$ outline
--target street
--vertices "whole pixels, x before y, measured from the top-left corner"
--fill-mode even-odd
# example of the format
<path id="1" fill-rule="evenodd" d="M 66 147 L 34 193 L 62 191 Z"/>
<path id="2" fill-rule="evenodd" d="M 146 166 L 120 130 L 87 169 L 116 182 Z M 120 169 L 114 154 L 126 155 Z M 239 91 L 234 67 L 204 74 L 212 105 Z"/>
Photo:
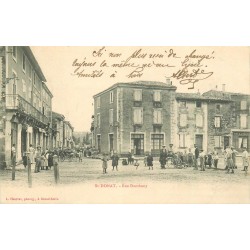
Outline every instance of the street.
<path id="1" fill-rule="evenodd" d="M 148 167 L 145 167 L 143 162 L 141 159 L 138 169 L 132 165 L 123 166 L 119 160 L 118 171 L 112 170 L 111 161 L 108 162 L 107 174 L 102 174 L 102 161 L 98 159 L 84 158 L 82 162 L 70 161 L 59 162 L 60 174 L 60 185 L 81 184 L 95 183 L 98 184 L 110 184 L 115 183 L 119 184 L 124 183 L 155 183 L 194 184 L 204 184 L 215 186 L 213 185 L 226 184 L 244 184 L 248 185 L 250 178 L 250 174 L 246 174 L 242 170 L 241 159 L 239 156 L 237 160 L 238 169 L 235 169 L 235 174 L 227 174 L 225 170 L 223 170 L 223 159 L 219 159 L 219 170 L 211 169 L 207 169 L 203 172 L 199 170 L 194 170 L 191 168 L 178 169 L 171 167 L 165 169 L 161 169 L 158 160 L 154 161 L 154 170 L 148 170 Z M 19 187 L 27 187 L 28 183 L 27 169 L 26 169 L 21 165 L 17 165 L 15 182 L 11 180 L 11 169 L 0 171 L 0 185 L 6 187 L 18 188 Z M 50 170 L 43 170 L 39 173 L 34 173 L 34 167 L 32 164 L 32 187 L 47 187 L 55 185 L 54 174 L 53 168 Z"/>

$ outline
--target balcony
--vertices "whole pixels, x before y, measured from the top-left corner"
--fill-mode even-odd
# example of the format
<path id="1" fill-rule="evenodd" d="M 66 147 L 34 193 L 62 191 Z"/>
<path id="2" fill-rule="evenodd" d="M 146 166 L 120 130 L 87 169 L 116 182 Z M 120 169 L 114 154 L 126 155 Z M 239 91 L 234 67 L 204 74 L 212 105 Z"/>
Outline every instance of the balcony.
<path id="1" fill-rule="evenodd" d="M 27 101 L 22 97 L 19 95 L 6 95 L 6 110 L 12 110 L 21 111 L 28 115 L 31 115 L 32 117 L 45 124 L 47 124 L 49 123 L 49 119 L 32 105 L 32 104 Z"/>

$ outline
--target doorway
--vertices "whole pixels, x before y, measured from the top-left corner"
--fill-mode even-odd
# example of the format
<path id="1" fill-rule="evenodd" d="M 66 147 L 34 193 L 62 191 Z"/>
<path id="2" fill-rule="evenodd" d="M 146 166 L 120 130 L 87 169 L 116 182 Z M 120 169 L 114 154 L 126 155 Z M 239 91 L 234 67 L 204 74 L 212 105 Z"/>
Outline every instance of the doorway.
<path id="1" fill-rule="evenodd" d="M 201 149 L 199 150 L 203 149 L 203 135 L 195 135 L 195 144 L 197 145 L 198 149 Z"/>
<path id="2" fill-rule="evenodd" d="M 136 155 L 143 155 L 144 153 L 144 134 L 131 134 L 131 145 L 132 153 Z"/>
<path id="3" fill-rule="evenodd" d="M 23 153 L 27 151 L 27 131 L 24 129 L 22 129 L 21 134 L 21 152 L 23 156 Z"/>
<path id="4" fill-rule="evenodd" d="M 224 136 L 224 149 L 226 149 L 229 145 L 230 147 L 230 137 L 228 136 Z"/>

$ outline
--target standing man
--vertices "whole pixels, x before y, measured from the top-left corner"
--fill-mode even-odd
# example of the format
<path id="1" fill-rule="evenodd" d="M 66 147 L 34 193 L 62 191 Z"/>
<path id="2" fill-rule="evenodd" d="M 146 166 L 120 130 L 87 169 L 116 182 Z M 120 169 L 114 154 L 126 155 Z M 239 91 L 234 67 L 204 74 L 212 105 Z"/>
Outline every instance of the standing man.
<path id="1" fill-rule="evenodd" d="M 35 173 L 40 172 L 41 166 L 41 156 L 42 152 L 41 151 L 41 147 L 39 146 L 37 146 L 37 149 L 35 153 L 35 160 L 36 164 L 35 167 L 35 171 L 34 171 Z"/>
<path id="2" fill-rule="evenodd" d="M 218 165 L 218 162 L 219 158 L 218 153 L 216 149 L 214 149 L 213 156 L 213 161 L 215 169 L 217 169 Z"/>
<path id="3" fill-rule="evenodd" d="M 119 158 L 116 152 L 114 151 L 111 157 L 112 161 L 112 165 L 113 169 L 111 170 L 114 170 L 115 166 L 117 171 L 118 171 L 118 166 Z"/>
<path id="4" fill-rule="evenodd" d="M 166 165 L 167 157 L 167 152 L 165 144 L 164 146 L 163 144 L 162 149 L 160 153 L 160 156 L 159 161 L 161 165 L 161 168 L 163 169 L 167 168 L 164 166 Z"/>
<path id="5" fill-rule="evenodd" d="M 16 151 L 15 144 L 13 144 L 11 150 L 11 165 L 13 168 L 16 164 Z"/>
<path id="6" fill-rule="evenodd" d="M 249 161 L 249 155 L 246 148 L 244 148 L 244 150 L 242 154 L 243 165 L 244 169 L 242 171 L 248 172 L 246 171 L 248 171 Z"/>
<path id="7" fill-rule="evenodd" d="M 198 162 L 199 154 L 199 150 L 196 144 L 194 144 L 195 150 L 194 154 L 195 153 L 194 157 L 195 155 L 194 160 L 194 169 L 197 170 L 198 170 Z"/>
<path id="8" fill-rule="evenodd" d="M 236 160 L 236 156 L 238 152 L 237 152 L 233 146 L 231 147 L 232 153 L 232 157 L 234 168 L 237 169 Z"/>

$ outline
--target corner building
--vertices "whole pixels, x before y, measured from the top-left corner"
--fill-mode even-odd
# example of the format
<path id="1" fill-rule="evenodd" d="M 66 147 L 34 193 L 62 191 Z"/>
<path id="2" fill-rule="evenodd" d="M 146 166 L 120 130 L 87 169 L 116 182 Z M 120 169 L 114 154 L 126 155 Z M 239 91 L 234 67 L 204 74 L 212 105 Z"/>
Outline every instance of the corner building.
<path id="1" fill-rule="evenodd" d="M 21 162 L 23 153 L 28 149 L 30 143 L 35 147 L 39 144 L 43 150 L 52 146 L 52 117 L 51 113 L 52 107 L 52 98 L 53 96 L 46 84 L 46 79 L 39 65 L 30 48 L 26 46 L 17 47 L 15 46 L 0 46 L 0 88 L 1 92 L 0 109 L 0 167 L 4 168 L 10 165 L 11 159 L 11 148 L 14 143 L 16 146 L 16 156 L 17 162 Z"/>
<path id="2" fill-rule="evenodd" d="M 118 83 L 99 93 L 94 96 L 94 137 L 93 145 L 101 152 L 117 151 L 121 155 L 127 155 L 130 151 L 136 155 L 143 155 L 148 152 L 155 154 L 159 154 L 162 145 L 168 145 L 174 142 L 176 131 L 176 118 L 175 120 L 176 109 L 175 92 L 177 88 L 169 83 L 146 81 L 136 81 L 138 82 Z"/>

